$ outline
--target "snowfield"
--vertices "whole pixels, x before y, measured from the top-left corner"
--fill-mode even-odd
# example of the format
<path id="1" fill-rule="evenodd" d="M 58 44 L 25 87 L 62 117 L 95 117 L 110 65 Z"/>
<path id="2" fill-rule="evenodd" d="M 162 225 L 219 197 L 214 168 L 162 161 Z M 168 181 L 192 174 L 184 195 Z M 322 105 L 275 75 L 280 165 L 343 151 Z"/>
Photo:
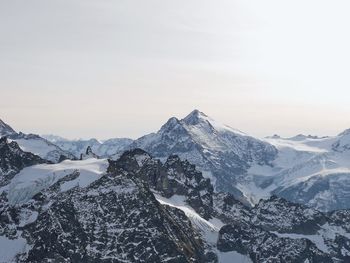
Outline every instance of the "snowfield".
<path id="1" fill-rule="evenodd" d="M 61 186 L 61 191 L 66 191 L 76 186 L 85 187 L 99 178 L 106 172 L 108 165 L 107 159 L 94 159 L 92 158 L 87 160 L 77 161 L 66 160 L 57 164 L 43 164 L 31 166 L 24 169 L 11 180 L 11 183 L 0 189 L 0 193 L 4 191 L 8 191 L 8 197 L 11 204 L 23 203 L 29 200 L 37 193 L 44 189 L 49 187 L 65 176 L 78 171 L 79 175 L 75 180 L 64 182 Z"/>
<path id="2" fill-rule="evenodd" d="M 349 208 L 348 199 L 350 195 L 350 152 L 350 132 L 346 131 L 337 136 L 320 138 L 311 136 L 300 135 L 290 138 L 283 138 L 276 136 L 263 139 L 278 149 L 278 154 L 276 159 L 271 162 L 271 165 L 264 165 L 254 164 L 248 170 L 246 176 L 242 177 L 237 186 L 251 203 L 255 204 L 261 199 L 276 194 L 291 201 L 305 204 L 323 211 L 328 211 L 336 209 L 340 209 Z M 336 205 L 333 200 L 339 200 Z"/>
<path id="3" fill-rule="evenodd" d="M 17 255 L 26 251 L 28 247 L 28 245 L 25 239 L 24 238 L 10 239 L 4 236 L 0 236 L 0 262 L 3 263 L 8 263 L 17 262 L 16 257 Z"/>

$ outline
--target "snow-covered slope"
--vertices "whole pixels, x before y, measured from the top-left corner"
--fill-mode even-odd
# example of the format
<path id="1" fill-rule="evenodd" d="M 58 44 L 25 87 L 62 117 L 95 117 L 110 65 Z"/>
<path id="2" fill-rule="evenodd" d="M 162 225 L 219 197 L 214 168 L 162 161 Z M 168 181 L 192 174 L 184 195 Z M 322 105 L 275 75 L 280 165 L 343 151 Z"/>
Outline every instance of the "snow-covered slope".
<path id="1" fill-rule="evenodd" d="M 75 140 L 71 140 L 63 138 L 58 136 L 52 135 L 43 135 L 43 137 L 58 146 L 62 149 L 71 153 L 78 158 L 80 158 L 80 155 L 85 153 L 86 148 L 91 146 L 92 151 L 99 156 L 104 157 L 108 157 L 122 151 L 127 148 L 127 146 L 131 144 L 133 140 L 126 138 L 114 138 L 103 141 L 100 141 L 96 139 L 82 140 L 84 139 Z"/>
<path id="2" fill-rule="evenodd" d="M 21 132 L 18 133 L 7 124 L 0 120 L 0 137 L 7 136 L 11 141 L 16 141 L 19 146 L 23 151 L 32 153 L 39 156 L 44 159 L 56 163 L 65 159 L 74 159 L 75 157 L 70 153 L 61 149 L 61 148 L 38 135 L 32 134 L 25 134 Z"/>
<path id="3" fill-rule="evenodd" d="M 34 153 L 42 158 L 50 161 L 56 163 L 61 161 L 65 159 L 75 159 L 75 156 L 68 152 L 63 150 L 59 147 L 43 138 L 38 135 L 30 134 L 26 134 L 20 133 L 9 138 L 16 141 L 21 148 L 25 151 Z"/>
<path id="4" fill-rule="evenodd" d="M 350 208 L 350 132 L 348 130 L 338 135 L 331 137 L 321 137 L 298 135 L 291 138 L 281 138 L 276 136 L 264 139 L 269 143 L 275 146 L 278 150 L 277 158 L 268 166 L 255 165 L 249 169 L 246 178 L 240 182 L 239 187 L 252 202 L 257 202 L 259 198 L 268 197 L 271 193 L 276 194 L 294 202 L 302 203 L 320 210 L 327 211 L 338 209 Z"/>
<path id="5" fill-rule="evenodd" d="M 275 147 L 266 142 L 261 141 L 229 127 L 225 125 L 220 124 L 198 110 L 194 110 L 188 116 L 181 120 L 174 117 L 170 119 L 161 128 L 158 132 L 141 137 L 131 144 L 130 148 L 140 148 L 150 152 L 153 156 L 163 159 L 172 154 L 179 155 L 182 159 L 186 159 L 197 165 L 202 172 L 213 181 L 217 190 L 230 191 L 239 198 L 243 197 L 241 193 L 235 186 L 239 177 L 244 175 L 249 167 L 255 164 L 264 164 L 268 165 L 277 155 L 277 151 Z"/>
<path id="6" fill-rule="evenodd" d="M 105 159 L 98 159 L 90 158 L 90 159 L 78 161 L 66 160 L 57 164 L 39 164 L 25 168 L 17 174 L 14 177 L 9 184 L 4 187 L 0 188 L 0 194 L 6 191 L 8 198 L 10 204 L 14 204 L 23 203 L 27 201 L 40 191 L 49 187 L 68 175 L 73 175 L 74 179 L 61 184 L 61 190 L 66 191 L 76 186 L 85 187 L 106 173 L 108 165 L 108 161 Z"/>
<path id="7" fill-rule="evenodd" d="M 182 210 L 191 221 L 195 229 L 199 232 L 206 244 L 206 250 L 216 254 L 217 255 L 218 263 L 229 263 L 233 262 L 238 263 L 250 263 L 253 261 L 247 255 L 243 255 L 235 251 L 225 252 L 227 253 L 217 250 L 216 245 L 217 239 L 218 241 L 219 231 L 224 224 L 220 219 L 214 218 L 207 220 L 203 218 L 191 207 L 185 202 L 186 197 L 182 196 L 175 195 L 170 198 L 166 198 L 157 194 L 154 194 L 158 202 L 164 205 L 167 205 Z"/>
<path id="8" fill-rule="evenodd" d="M 0 137 L 4 136 L 8 136 L 14 134 L 16 134 L 15 130 L 3 121 L 0 118 Z"/>

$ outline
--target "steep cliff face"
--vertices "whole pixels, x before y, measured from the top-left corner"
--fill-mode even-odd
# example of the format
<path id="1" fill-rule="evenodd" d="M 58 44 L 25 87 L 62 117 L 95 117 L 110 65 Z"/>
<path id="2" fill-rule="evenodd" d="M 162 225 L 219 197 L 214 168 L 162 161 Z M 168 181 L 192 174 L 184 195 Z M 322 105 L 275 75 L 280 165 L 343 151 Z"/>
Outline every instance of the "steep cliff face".
<path id="1" fill-rule="evenodd" d="M 171 197 L 175 195 L 186 196 L 186 202 L 192 207 L 203 217 L 207 219 L 211 217 L 213 208 L 213 187 L 209 179 L 205 179 L 199 171 L 195 167 L 187 161 L 183 161 L 177 156 L 173 155 L 168 158 L 164 164 L 159 160 L 153 158 L 146 152 L 140 149 L 136 149 L 126 152 L 116 161 L 110 161 L 109 171 L 125 171 L 136 175 L 148 184 L 150 188 L 166 197 Z"/>

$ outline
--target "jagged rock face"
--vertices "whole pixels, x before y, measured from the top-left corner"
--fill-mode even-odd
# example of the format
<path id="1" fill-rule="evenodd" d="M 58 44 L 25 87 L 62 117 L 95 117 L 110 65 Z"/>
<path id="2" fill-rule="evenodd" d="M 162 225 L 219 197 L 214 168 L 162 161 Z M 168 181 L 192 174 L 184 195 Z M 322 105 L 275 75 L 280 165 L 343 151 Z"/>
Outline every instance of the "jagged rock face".
<path id="1" fill-rule="evenodd" d="M 80 156 L 80 160 L 85 160 L 91 158 L 99 159 L 100 157 L 92 151 L 92 149 L 89 145 L 86 150 L 85 154 L 81 154 Z"/>
<path id="2" fill-rule="evenodd" d="M 331 218 L 332 225 L 341 226 L 348 232 L 350 232 L 350 210 L 338 210 L 330 213 L 329 214 L 330 220 Z"/>
<path id="3" fill-rule="evenodd" d="M 267 200 L 262 200 L 251 210 L 254 215 L 252 219 L 252 223 L 257 226 L 259 226 L 266 230 L 275 231 L 282 233 L 300 233 L 309 235 L 314 234 L 320 229 L 320 226 L 326 223 L 327 217 L 322 213 L 316 210 L 297 204 L 289 202 L 286 200 L 273 196 Z M 280 222 L 277 225 L 276 222 Z"/>
<path id="4" fill-rule="evenodd" d="M 350 253 L 349 246 L 350 242 L 346 222 L 348 214 L 344 213 L 331 217 L 326 214 L 299 204 L 295 204 L 274 196 L 267 200 L 263 200 L 254 207 L 248 207 L 236 199 L 229 193 L 211 193 L 209 203 L 203 202 L 199 204 L 189 202 L 187 197 L 187 203 L 191 206 L 204 218 L 216 218 L 235 229 L 234 239 L 227 232 L 228 227 L 223 227 L 219 234 L 218 249 L 222 251 L 235 251 L 247 255 L 255 262 L 262 262 L 261 260 L 268 262 L 308 262 L 346 262 Z M 186 171 L 191 170 L 176 156 L 169 157 L 163 164 L 142 150 L 136 149 L 123 154 L 116 162 L 111 161 L 110 169 L 120 171 L 127 171 L 140 178 L 164 196 L 170 197 L 174 192 L 189 197 L 188 184 L 172 185 L 171 181 L 174 177 L 176 182 L 192 182 L 191 186 L 195 185 L 191 179 L 196 177 L 195 171 L 191 177 Z M 245 240 L 243 248 L 239 240 Z M 172 192 L 168 189 L 171 184 L 171 189 L 176 189 Z"/>
<path id="5" fill-rule="evenodd" d="M 157 202 L 149 188 L 139 179 L 130 174 L 107 174 L 85 188 L 75 188 L 63 193 L 59 191 L 62 180 L 46 190 L 34 196 L 33 200 L 21 206 L 13 207 L 1 201 L 0 214 L 2 221 L 1 234 L 13 238 L 20 235 L 26 238 L 30 246 L 29 251 L 19 257 L 19 262 L 180 262 L 205 262 L 201 240 L 182 211 L 161 205 Z M 35 221 L 28 224 L 20 223 L 24 213 L 36 216 Z"/>
<path id="6" fill-rule="evenodd" d="M 107 174 L 98 176 L 88 184 L 79 186 L 73 183 L 83 175 L 74 169 L 71 174 L 64 174 L 36 194 L 25 201 L 14 204 L 10 202 L 9 192 L 4 191 L 0 196 L 0 237 L 8 242 L 12 240 L 24 242 L 20 247 L 16 262 L 182 262 L 217 262 L 216 251 L 226 252 L 233 251 L 249 256 L 253 262 L 350 262 L 350 211 L 344 210 L 326 214 L 285 200 L 274 196 L 267 200 L 262 201 L 254 207 L 249 207 L 237 200 L 229 193 L 215 193 L 209 180 L 204 178 L 194 165 L 182 160 L 177 156 L 171 156 L 163 163 L 141 149 L 136 149 L 124 153 L 117 161 L 110 161 Z M 193 208 L 189 214 L 158 200 L 170 200 L 173 195 L 182 195 L 189 208 Z M 77 162 L 88 164 L 105 161 L 91 159 Z M 206 228 L 213 222 L 217 221 L 213 229 Z M 62 163 L 54 166 L 61 166 L 66 163 Z"/>
<path id="7" fill-rule="evenodd" d="M 253 215 L 251 209 L 233 197 L 233 195 L 229 193 L 220 192 L 214 194 L 213 203 L 214 215 L 218 218 L 223 222 L 227 224 L 234 222 L 244 222 L 249 223 Z"/>
<path id="8" fill-rule="evenodd" d="M 220 251 L 236 251 L 242 254 L 248 255 L 255 262 L 349 262 L 350 258 L 350 232 L 349 226 L 350 214 L 349 210 L 342 210 L 328 214 L 326 214 L 299 204 L 291 203 L 284 199 L 273 196 L 269 199 L 261 201 L 259 204 L 252 208 L 245 207 L 241 208 L 242 204 L 236 201 L 230 200 L 230 197 L 223 194 L 219 194 L 214 202 L 216 214 L 221 215 L 220 219 L 227 224 L 220 230 L 217 246 Z"/>
<path id="9" fill-rule="evenodd" d="M 22 151 L 16 142 L 13 141 L 9 143 L 6 137 L 2 137 L 0 140 L 0 186 L 4 185 L 14 175 L 24 168 L 33 165 L 48 162 L 37 156 L 31 153 Z"/>
<path id="10" fill-rule="evenodd" d="M 234 250 L 242 254 L 249 255 L 253 262 L 293 262 L 297 263 L 302 262 L 333 262 L 330 256 L 321 251 L 310 241 L 306 239 L 301 239 L 281 238 L 276 235 L 255 226 L 242 224 L 232 224 L 222 227 L 219 233 L 218 245 L 218 249 L 222 251 L 230 251 Z"/>
<path id="11" fill-rule="evenodd" d="M 197 170 L 196 169 L 195 165 L 191 164 L 187 161 L 182 161 L 178 156 L 172 155 L 167 160 L 164 165 L 167 171 L 169 184 L 171 186 L 167 188 L 174 189 L 173 194 L 180 194 L 177 190 L 183 187 L 186 189 L 187 203 L 197 211 L 202 217 L 206 219 L 210 218 L 213 213 L 213 195 L 214 189 L 209 179 L 203 177 L 202 173 Z"/>
<path id="12" fill-rule="evenodd" d="M 186 196 L 187 203 L 197 211 L 202 216 L 206 219 L 211 217 L 213 210 L 213 187 L 208 179 L 203 178 L 202 173 L 196 170 L 195 166 L 186 161 L 182 161 L 178 156 L 170 156 L 163 165 L 160 160 L 154 159 L 146 152 L 140 149 L 135 149 L 126 152 L 116 161 L 110 161 L 109 171 L 124 171 L 135 174 L 145 182 L 153 189 L 166 197 L 170 197 L 174 195 L 179 195 Z"/>
<path id="13" fill-rule="evenodd" d="M 277 152 L 276 148 L 269 144 L 246 135 L 227 126 L 221 125 L 197 110 L 195 110 L 185 118 L 181 120 L 172 117 L 157 133 L 144 136 L 134 142 L 130 147 L 143 149 L 150 153 L 155 157 L 163 159 L 173 154 L 178 155 L 183 159 L 187 159 L 192 163 L 198 166 L 201 171 L 212 174 L 216 180 L 216 188 L 220 191 L 228 191 L 232 193 L 237 197 L 242 198 L 242 193 L 235 186 L 238 177 L 245 174 L 252 163 L 267 164 L 276 157 Z"/>

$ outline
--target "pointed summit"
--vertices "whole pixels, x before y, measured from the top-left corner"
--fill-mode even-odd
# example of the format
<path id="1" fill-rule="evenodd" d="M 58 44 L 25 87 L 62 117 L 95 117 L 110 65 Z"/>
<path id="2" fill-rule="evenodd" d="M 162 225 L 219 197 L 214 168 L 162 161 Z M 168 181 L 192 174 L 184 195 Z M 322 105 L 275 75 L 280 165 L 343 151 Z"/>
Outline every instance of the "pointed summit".
<path id="1" fill-rule="evenodd" d="M 11 127 L 0 119 L 0 137 L 2 136 L 6 136 L 16 134 L 16 131 Z"/>
<path id="2" fill-rule="evenodd" d="M 207 115 L 200 111 L 196 109 L 195 109 L 188 115 L 183 119 L 184 123 L 188 124 L 189 125 L 193 125 L 197 124 L 200 120 L 207 120 L 209 117 Z"/>
<path id="3" fill-rule="evenodd" d="M 88 146 L 86 150 L 86 155 L 89 155 L 93 153 L 93 152 L 91 148 L 91 146 Z"/>
<path id="4" fill-rule="evenodd" d="M 161 131 L 166 131 L 174 129 L 175 127 L 176 126 L 180 124 L 180 121 L 175 117 L 170 118 L 161 128 Z"/>
<path id="5" fill-rule="evenodd" d="M 99 159 L 99 156 L 95 154 L 92 150 L 91 146 L 88 146 L 84 155 L 83 152 L 80 156 L 80 160 L 84 160 L 92 158 Z"/>
<path id="6" fill-rule="evenodd" d="M 191 126 L 195 126 L 199 124 L 204 127 L 218 131 L 223 132 L 231 132 L 241 136 L 246 136 L 248 135 L 239 130 L 233 128 L 227 125 L 221 123 L 213 119 L 204 113 L 196 109 L 195 109 L 188 115 L 183 119 L 180 121 L 186 125 Z"/>
<path id="7" fill-rule="evenodd" d="M 192 116 L 190 115 L 200 117 L 202 116 L 203 117 L 209 117 L 204 113 L 202 112 L 197 109 L 195 109 L 187 116 Z"/>

